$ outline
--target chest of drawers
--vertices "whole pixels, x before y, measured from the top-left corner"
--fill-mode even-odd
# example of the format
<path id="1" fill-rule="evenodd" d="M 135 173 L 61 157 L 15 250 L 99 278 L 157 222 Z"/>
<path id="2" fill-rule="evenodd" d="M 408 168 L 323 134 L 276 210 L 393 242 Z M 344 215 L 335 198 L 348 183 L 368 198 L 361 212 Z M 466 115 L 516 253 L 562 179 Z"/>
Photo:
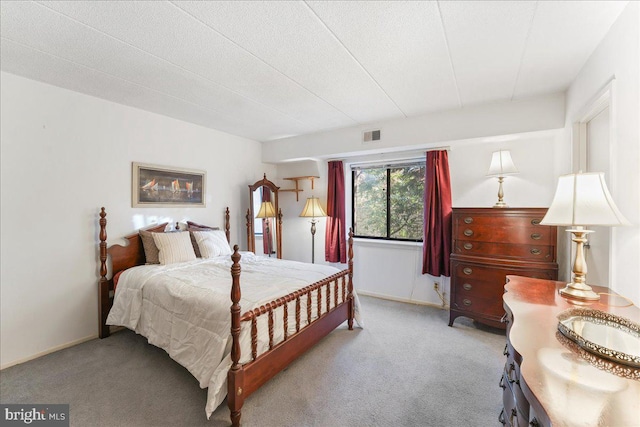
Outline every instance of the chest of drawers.
<path id="1" fill-rule="evenodd" d="M 546 212 L 547 208 L 453 208 L 453 218 L 451 268 L 451 293 L 449 327 L 459 315 L 468 317 L 482 323 L 496 327 L 505 328 L 500 320 L 504 314 L 502 299 L 506 275 L 515 275 L 552 280 L 557 280 L 556 246 L 557 236 L 556 227 L 539 225 Z"/>

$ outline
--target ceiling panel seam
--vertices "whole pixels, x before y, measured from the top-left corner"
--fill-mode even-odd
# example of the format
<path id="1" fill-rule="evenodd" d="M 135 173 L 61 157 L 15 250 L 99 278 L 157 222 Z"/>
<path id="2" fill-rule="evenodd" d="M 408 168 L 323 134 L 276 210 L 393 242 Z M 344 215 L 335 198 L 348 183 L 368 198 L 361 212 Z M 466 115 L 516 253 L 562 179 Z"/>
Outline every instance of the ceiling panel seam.
<path id="1" fill-rule="evenodd" d="M 529 26 L 525 39 L 517 71 L 515 80 L 513 86 L 510 101 L 513 101 L 520 76 L 525 56 L 533 28 L 533 25 L 537 11 L 539 1 L 536 1 L 534 7 Z"/>
<path id="2" fill-rule="evenodd" d="M 464 108 L 464 105 L 463 105 L 457 76 L 453 62 L 450 48 L 446 30 L 444 22 L 440 5 L 440 0 L 436 2 L 442 32 L 451 70 L 458 100 L 459 108 Z"/>
<path id="3" fill-rule="evenodd" d="M 304 0 L 302 1 L 305 5 L 313 14 L 324 27 L 345 50 L 348 54 L 354 61 L 368 76 L 375 84 L 385 95 L 403 115 L 406 119 L 408 116 L 402 109 L 373 76 L 355 56 L 350 50 L 340 39 L 328 26 L 308 3 Z"/>
<path id="4" fill-rule="evenodd" d="M 51 11 L 75 22 L 89 29 L 105 36 L 145 54 L 195 76 L 248 101 L 275 112 L 283 115 L 303 125 L 312 125 L 313 123 L 303 121 L 285 112 L 244 95 L 224 85 L 210 79 L 195 72 L 145 50 L 137 46 L 131 44 L 114 36 L 104 32 L 92 26 L 54 9 L 41 2 L 34 2 L 37 4 Z M 165 93 L 160 91 L 155 90 L 156 92 Z M 192 103 L 194 105 L 200 105 L 198 104 Z M 86 67 L 90 69 L 92 67 Z M 139 85 L 143 87 L 147 86 Z M 176 97 L 174 98 L 181 99 Z"/>
<path id="5" fill-rule="evenodd" d="M 235 119 L 235 117 L 227 114 L 223 111 L 200 105 L 189 100 L 172 95 L 127 79 L 122 77 L 111 74 L 106 72 L 59 56 L 25 44 L 8 38 L 4 36 L 0 36 L 0 39 L 23 47 L 71 64 L 127 83 L 135 86 L 149 90 L 194 106 L 203 110 L 222 115 L 231 119 Z"/>
<path id="6" fill-rule="evenodd" d="M 310 94 L 314 96 L 352 121 L 356 124 L 359 124 L 359 121 L 352 117 L 344 111 L 310 89 L 277 68 L 262 58 L 252 52 L 225 34 L 210 25 L 188 11 L 182 8 L 173 1 L 167 1 L 179 10 L 200 24 L 224 38 L 239 48 L 281 75 Z"/>

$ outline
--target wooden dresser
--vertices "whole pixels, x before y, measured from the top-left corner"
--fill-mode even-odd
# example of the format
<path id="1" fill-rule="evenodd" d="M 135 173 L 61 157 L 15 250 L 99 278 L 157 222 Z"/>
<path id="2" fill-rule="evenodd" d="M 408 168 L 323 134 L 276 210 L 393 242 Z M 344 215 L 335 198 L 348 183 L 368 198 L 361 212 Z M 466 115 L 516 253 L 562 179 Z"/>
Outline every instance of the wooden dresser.
<path id="1" fill-rule="evenodd" d="M 499 384 L 502 389 L 503 408 L 498 418 L 502 424 L 510 427 L 577 426 L 612 426 L 619 427 L 640 425 L 640 369 L 606 360 L 584 350 L 558 332 L 558 314 L 575 306 L 557 292 L 567 283 L 509 275 L 503 298 L 506 313 L 507 343 L 504 351 L 506 362 Z M 595 292 L 601 294 L 601 301 L 580 305 L 626 318 L 640 324 L 640 309 L 607 288 L 592 286 Z"/>
<path id="2" fill-rule="evenodd" d="M 485 324 L 504 329 L 504 324 L 500 321 L 504 314 L 502 299 L 506 275 L 510 274 L 554 280 L 557 279 L 556 247 L 557 235 L 556 227 L 539 225 L 546 212 L 547 208 L 453 208 L 453 218 L 451 268 L 451 294 L 449 327 L 458 316 L 465 316 Z"/>

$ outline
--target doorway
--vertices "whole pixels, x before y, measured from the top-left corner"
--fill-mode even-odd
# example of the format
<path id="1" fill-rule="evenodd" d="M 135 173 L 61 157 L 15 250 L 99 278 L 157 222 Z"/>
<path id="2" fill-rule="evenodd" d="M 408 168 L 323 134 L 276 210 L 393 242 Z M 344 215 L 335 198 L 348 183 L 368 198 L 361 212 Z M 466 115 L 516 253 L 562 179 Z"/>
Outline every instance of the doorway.
<path id="1" fill-rule="evenodd" d="M 587 105 L 574 126 L 573 140 L 574 152 L 573 172 L 600 172 L 604 173 L 607 185 L 611 193 L 615 194 L 611 175 L 614 144 L 612 98 L 615 81 L 612 80 L 591 103 Z M 614 283 L 612 266 L 614 230 L 610 227 L 585 225 L 594 232 L 588 235 L 588 242 L 585 246 L 585 257 L 588 268 L 586 280 L 588 284 L 612 288 Z M 575 253 L 573 247 L 571 259 L 574 259 Z"/>

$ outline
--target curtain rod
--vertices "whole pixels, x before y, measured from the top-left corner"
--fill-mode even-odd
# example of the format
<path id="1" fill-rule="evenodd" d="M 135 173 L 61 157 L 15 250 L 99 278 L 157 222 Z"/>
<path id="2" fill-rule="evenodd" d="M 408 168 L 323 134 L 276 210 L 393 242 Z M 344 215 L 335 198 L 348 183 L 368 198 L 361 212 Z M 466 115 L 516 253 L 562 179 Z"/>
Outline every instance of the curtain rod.
<path id="1" fill-rule="evenodd" d="M 412 153 L 411 157 L 407 157 L 410 158 L 415 154 L 421 152 L 425 153 L 431 151 L 443 151 L 441 150 L 451 151 L 451 146 L 441 146 L 439 147 L 428 148 L 422 149 L 418 149 L 414 150 L 383 153 L 378 154 L 387 155 L 391 155 L 396 154 L 401 155 L 404 153 Z M 334 161 L 349 161 L 349 157 L 344 158 L 330 158 L 326 160 L 327 162 Z M 377 154 L 370 155 L 363 155 L 363 157 L 372 156 Z M 369 162 L 368 160 L 364 160 L 361 162 Z M 352 157 L 358 157 L 357 155 Z M 376 161 L 375 159 L 370 161 Z M 380 161 L 385 161 L 381 159 Z M 358 163 L 358 161 L 355 162 Z"/>

